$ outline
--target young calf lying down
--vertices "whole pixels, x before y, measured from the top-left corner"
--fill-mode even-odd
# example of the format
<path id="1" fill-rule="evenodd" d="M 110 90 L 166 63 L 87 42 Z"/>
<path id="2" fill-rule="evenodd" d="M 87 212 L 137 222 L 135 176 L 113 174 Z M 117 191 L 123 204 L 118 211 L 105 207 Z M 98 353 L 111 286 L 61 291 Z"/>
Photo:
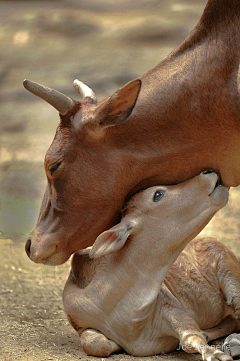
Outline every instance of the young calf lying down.
<path id="1" fill-rule="evenodd" d="M 194 240 L 185 248 L 191 239 L 199 233 L 217 211 L 228 202 L 228 189 L 218 185 L 218 177 L 215 172 L 207 171 L 180 185 L 164 187 L 152 187 L 134 196 L 123 210 L 123 216 L 120 223 L 102 234 L 97 238 L 92 248 L 76 253 L 72 260 L 72 269 L 64 290 L 63 299 L 65 310 L 71 323 L 79 334 L 83 350 L 89 355 L 100 356 L 107 356 L 122 349 L 135 356 L 147 356 L 175 350 L 180 343 L 183 349 L 188 352 L 198 351 L 204 360 L 233 360 L 230 356 L 207 345 L 207 341 L 224 336 L 239 328 L 240 323 L 236 319 L 240 313 L 240 276 L 239 265 L 236 257 L 221 244 L 212 239 Z"/>

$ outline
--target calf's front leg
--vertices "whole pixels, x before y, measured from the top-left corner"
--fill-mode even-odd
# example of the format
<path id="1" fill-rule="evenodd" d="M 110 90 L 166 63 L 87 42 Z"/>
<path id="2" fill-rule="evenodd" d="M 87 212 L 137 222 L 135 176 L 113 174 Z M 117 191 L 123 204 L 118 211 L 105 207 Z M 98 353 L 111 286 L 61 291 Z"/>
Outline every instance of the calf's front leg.
<path id="1" fill-rule="evenodd" d="M 81 346 L 83 350 L 87 355 L 92 356 L 96 356 L 107 357 L 111 354 L 119 351 L 123 349 L 117 344 L 113 341 L 107 338 L 100 332 L 96 330 L 92 329 L 86 329 L 81 333 L 80 338 L 81 342 Z"/>
<path id="2" fill-rule="evenodd" d="M 187 352 L 191 352 L 191 350 L 197 350 L 201 355 L 202 353 L 202 359 L 205 361 L 229 361 L 233 360 L 231 356 L 214 347 L 208 345 L 204 335 L 195 331 L 193 334 L 192 330 L 190 331 L 185 331 L 185 332 L 184 336 L 180 340 L 183 350 Z"/>
<path id="3" fill-rule="evenodd" d="M 70 274 L 70 276 L 65 286 L 63 294 L 63 300 L 65 311 L 68 317 L 69 321 L 73 327 L 79 334 L 82 348 L 85 353 L 90 356 L 98 356 L 107 357 L 111 354 L 115 352 L 120 351 L 122 348 L 113 341 L 104 336 L 101 332 L 93 329 L 83 327 L 82 315 L 87 311 L 89 306 L 88 301 L 85 305 L 85 299 L 83 295 L 82 291 L 76 284 Z"/>
<path id="4" fill-rule="evenodd" d="M 184 309 L 177 307 L 173 307 L 169 306 L 167 316 L 169 321 L 172 328 L 176 333 L 179 338 L 182 348 L 185 352 L 192 353 L 197 351 L 201 354 L 204 361 L 231 361 L 232 357 L 228 354 L 208 345 L 206 338 L 204 334 L 200 329 L 198 325 L 192 317 Z"/>

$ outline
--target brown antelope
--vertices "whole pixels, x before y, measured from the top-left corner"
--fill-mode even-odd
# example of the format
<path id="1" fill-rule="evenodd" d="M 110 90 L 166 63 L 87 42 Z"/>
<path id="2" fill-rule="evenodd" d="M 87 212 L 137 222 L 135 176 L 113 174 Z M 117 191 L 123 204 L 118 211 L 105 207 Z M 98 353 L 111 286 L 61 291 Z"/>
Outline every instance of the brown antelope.
<path id="1" fill-rule="evenodd" d="M 26 245 L 27 254 L 33 261 L 52 265 L 64 263 L 74 252 L 92 245 L 98 235 L 119 221 L 120 210 L 126 199 L 141 190 L 157 184 L 176 184 L 191 178 L 207 168 L 211 168 L 221 176 L 221 182 L 226 186 L 240 185 L 240 110 L 238 74 L 239 70 L 240 0 L 209 0 L 199 23 L 187 39 L 173 52 L 155 67 L 140 78 L 132 81 L 105 100 L 98 102 L 92 90 L 77 80 L 74 84 L 76 89 L 81 93 L 82 99 L 78 102 L 56 91 L 42 86 L 30 81 L 25 81 L 24 86 L 31 92 L 47 101 L 60 112 L 60 121 L 54 140 L 46 155 L 45 166 L 48 183 L 35 230 L 30 236 Z"/>
<path id="2" fill-rule="evenodd" d="M 230 356 L 218 349 L 208 346 L 207 341 L 227 335 L 231 332 L 240 329 L 240 321 L 235 320 L 240 316 L 240 271 L 238 259 L 220 243 L 212 239 L 194 240 L 187 245 L 192 238 L 203 228 L 217 211 L 225 205 L 228 199 L 228 189 L 218 184 L 218 176 L 213 172 L 203 172 L 198 176 L 179 185 L 151 187 L 134 196 L 125 207 L 121 222 L 98 236 L 92 247 L 74 254 L 72 261 L 72 269 L 63 294 L 64 307 L 70 321 L 80 336 L 82 348 L 88 355 L 99 356 L 107 356 L 122 349 L 135 356 L 147 356 L 174 351 L 180 344 L 186 352 L 201 352 L 203 360 L 212 361 L 218 360 L 225 361 L 233 360 Z"/>

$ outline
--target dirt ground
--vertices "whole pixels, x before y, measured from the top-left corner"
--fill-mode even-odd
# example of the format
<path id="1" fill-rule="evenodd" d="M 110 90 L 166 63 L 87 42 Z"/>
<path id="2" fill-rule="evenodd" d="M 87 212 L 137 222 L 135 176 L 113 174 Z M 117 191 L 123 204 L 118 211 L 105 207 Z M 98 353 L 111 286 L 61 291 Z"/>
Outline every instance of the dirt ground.
<path id="1" fill-rule="evenodd" d="M 0 197 L 0 361 L 88 360 L 95 359 L 84 355 L 80 348 L 78 336 L 70 326 L 63 311 L 61 295 L 69 270 L 69 263 L 58 267 L 50 267 L 33 264 L 25 255 L 24 242 L 36 221 L 45 185 L 45 177 L 43 163 L 45 153 L 52 141 L 58 121 L 58 114 L 46 103 L 26 92 L 22 86 L 23 79 L 28 78 L 59 90 L 72 97 L 76 97 L 71 82 L 77 77 L 93 87 L 99 100 L 111 94 L 120 86 L 151 68 L 164 57 L 185 38 L 198 21 L 207 0 L 123 0 L 119 2 L 112 0 L 103 0 L 0 1 Z M 240 228 L 240 187 L 231 191 L 231 199 L 227 207 L 219 213 L 204 231 L 206 235 L 215 236 L 240 256 L 239 232 Z M 171 354 L 147 358 L 143 360 L 200 360 L 200 356 L 191 355 L 181 352 L 176 352 Z M 134 358 L 123 353 L 110 357 L 117 360 L 133 360 Z"/>

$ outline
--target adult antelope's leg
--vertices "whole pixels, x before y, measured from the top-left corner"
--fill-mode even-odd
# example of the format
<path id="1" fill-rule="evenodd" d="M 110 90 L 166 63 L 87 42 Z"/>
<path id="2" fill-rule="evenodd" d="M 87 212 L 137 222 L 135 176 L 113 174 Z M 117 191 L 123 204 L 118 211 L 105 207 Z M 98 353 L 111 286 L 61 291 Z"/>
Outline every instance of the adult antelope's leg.
<path id="1" fill-rule="evenodd" d="M 113 341 L 107 338 L 101 333 L 100 332 L 93 329 L 87 329 L 82 332 L 80 337 L 81 341 L 81 346 L 83 350 L 87 355 L 92 356 L 98 356 L 107 357 L 111 354 L 119 351 L 123 349 L 117 344 Z"/>

